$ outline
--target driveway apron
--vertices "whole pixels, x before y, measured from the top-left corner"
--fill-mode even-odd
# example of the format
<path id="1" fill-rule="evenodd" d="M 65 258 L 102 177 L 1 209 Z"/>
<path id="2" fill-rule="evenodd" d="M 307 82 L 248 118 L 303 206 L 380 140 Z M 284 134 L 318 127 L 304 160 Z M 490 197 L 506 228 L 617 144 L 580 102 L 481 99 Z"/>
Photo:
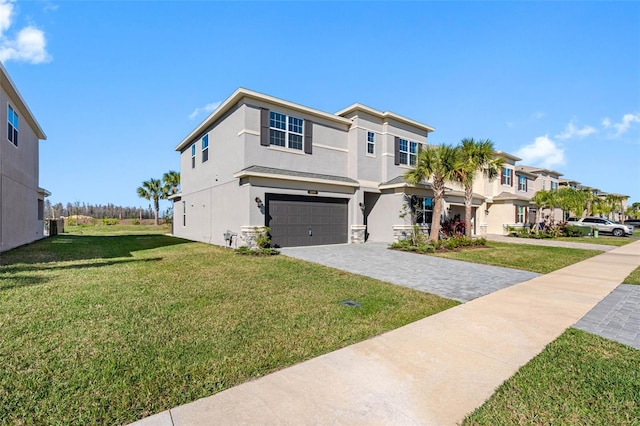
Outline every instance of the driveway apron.
<path id="1" fill-rule="evenodd" d="M 359 274 L 459 301 L 466 302 L 536 277 L 540 274 L 508 268 L 477 264 L 405 252 L 389 250 L 386 243 L 369 243 L 363 244 L 351 244 L 285 248 L 281 249 L 282 254 L 292 257 Z"/>

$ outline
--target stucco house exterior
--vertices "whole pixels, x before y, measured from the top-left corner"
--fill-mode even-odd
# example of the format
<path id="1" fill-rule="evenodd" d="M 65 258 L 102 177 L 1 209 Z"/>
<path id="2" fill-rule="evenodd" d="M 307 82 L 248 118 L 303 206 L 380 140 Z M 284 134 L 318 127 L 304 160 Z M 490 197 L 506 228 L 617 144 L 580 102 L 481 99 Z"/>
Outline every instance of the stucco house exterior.
<path id="1" fill-rule="evenodd" d="M 46 136 L 12 81 L 3 65 L 0 63 L 0 135 L 0 252 L 40 239 L 44 236 L 44 198 L 50 194 L 39 186 L 39 140 L 45 140 Z"/>
<path id="2" fill-rule="evenodd" d="M 359 104 L 352 105 L 334 114 L 321 111 L 242 88 L 235 92 L 175 147 L 180 152 L 181 193 L 174 196 L 174 234 L 189 239 L 223 245 L 229 243 L 224 233 L 236 235 L 238 245 L 251 243 L 256 227 L 269 226 L 273 244 L 280 247 L 370 241 L 393 241 L 411 229 L 411 217 L 405 214 L 407 208 L 414 208 L 418 225 L 427 227 L 431 220 L 433 194 L 428 184 L 411 186 L 401 176 L 414 165 L 419 151 L 427 146 L 432 127 L 391 112 L 384 112 Z M 463 188 L 452 188 L 444 207 L 451 215 L 456 208 L 463 215 Z M 480 206 L 485 198 L 476 194 L 473 205 Z"/>
<path id="3" fill-rule="evenodd" d="M 383 112 L 357 103 L 335 113 L 328 113 L 246 89 L 239 88 L 175 147 L 180 154 L 181 192 L 171 197 L 174 203 L 174 236 L 221 245 L 253 245 L 256 229 L 269 226 L 273 245 L 280 247 L 376 241 L 391 242 L 406 237 L 412 230 L 412 217 L 426 233 L 431 222 L 433 209 L 433 192 L 429 184 L 411 185 L 402 176 L 414 166 L 419 152 L 428 146 L 428 138 L 435 128 L 391 112 Z M 480 174 L 474 179 L 471 226 L 473 235 L 504 234 L 508 226 L 519 227 L 536 222 L 536 205 L 530 201 L 538 190 L 556 190 L 561 185 L 578 183 L 561 178 L 562 174 L 556 171 L 516 164 L 522 159 L 498 150 L 505 163 L 499 178 L 490 180 Z M 464 190 L 461 185 L 448 182 L 442 207 L 443 218 L 453 221 L 464 220 Z M 555 220 L 563 221 L 563 210 L 555 208 Z M 544 209 L 542 217 L 551 213 Z"/>

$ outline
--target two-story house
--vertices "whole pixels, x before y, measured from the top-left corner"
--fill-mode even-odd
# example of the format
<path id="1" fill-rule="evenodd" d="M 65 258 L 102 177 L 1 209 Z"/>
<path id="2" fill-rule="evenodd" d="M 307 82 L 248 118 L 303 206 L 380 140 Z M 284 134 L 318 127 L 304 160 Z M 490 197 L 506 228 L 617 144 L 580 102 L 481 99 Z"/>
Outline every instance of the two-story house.
<path id="1" fill-rule="evenodd" d="M 45 140 L 46 136 L 12 81 L 3 65 L 0 62 L 0 134 L 0 251 L 5 251 L 24 244 L 32 242 L 43 237 L 44 229 L 43 223 L 44 201 L 47 191 L 39 187 L 39 140 Z"/>
<path id="2" fill-rule="evenodd" d="M 269 226 L 273 244 L 281 247 L 371 241 L 392 241 L 411 228 L 411 215 L 403 214 L 411 210 L 418 225 L 431 223 L 433 196 L 429 184 L 413 186 L 404 181 L 403 174 L 414 166 L 420 149 L 425 149 L 433 128 L 403 116 L 356 104 L 332 114 L 241 88 L 235 92 L 175 147 L 180 153 L 181 193 L 174 197 L 174 234 L 189 239 L 223 245 L 230 243 L 224 236 L 237 235 L 237 244 L 250 244 L 257 227 Z M 462 208 L 462 191 L 449 191 L 446 208 Z M 481 205 L 485 197 L 475 194 L 474 207 Z"/>

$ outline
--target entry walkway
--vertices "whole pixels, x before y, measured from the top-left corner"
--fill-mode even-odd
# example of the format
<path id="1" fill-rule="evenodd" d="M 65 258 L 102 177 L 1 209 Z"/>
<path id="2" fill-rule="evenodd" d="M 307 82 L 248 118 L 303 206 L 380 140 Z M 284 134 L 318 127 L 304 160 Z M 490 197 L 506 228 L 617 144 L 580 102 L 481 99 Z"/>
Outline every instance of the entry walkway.
<path id="1" fill-rule="evenodd" d="M 640 240 L 557 271 L 514 285 L 387 333 L 302 363 L 194 402 L 161 413 L 136 423 L 142 425 L 275 424 L 282 425 L 336 424 L 341 425 L 454 425 L 490 397 L 496 388 L 569 327 L 573 325 L 622 282 L 627 275 L 640 265 Z"/>
<path id="2" fill-rule="evenodd" d="M 494 234 L 489 234 L 484 237 L 491 241 L 503 242 L 515 244 L 520 244 L 537 245 L 555 247 L 574 248 L 590 250 L 607 251 L 613 250 L 615 246 L 598 243 L 598 239 L 593 238 L 593 243 L 585 243 L 565 241 L 561 241 L 549 239 L 520 238 Z"/>

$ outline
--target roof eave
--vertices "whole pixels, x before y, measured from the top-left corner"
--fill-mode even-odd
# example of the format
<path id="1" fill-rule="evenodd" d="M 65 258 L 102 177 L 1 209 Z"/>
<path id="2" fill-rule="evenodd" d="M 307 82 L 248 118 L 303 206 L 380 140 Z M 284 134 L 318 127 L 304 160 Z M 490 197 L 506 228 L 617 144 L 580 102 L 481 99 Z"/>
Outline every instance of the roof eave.
<path id="1" fill-rule="evenodd" d="M 233 177 L 238 179 L 248 177 L 260 177 L 274 179 L 295 181 L 327 184 L 340 186 L 353 187 L 355 188 L 361 186 L 356 182 L 350 182 L 328 179 L 304 177 L 305 176 L 297 176 L 268 173 L 243 170 L 234 174 Z"/>
<path id="2" fill-rule="evenodd" d="M 25 118 L 29 123 L 35 132 L 36 136 L 41 140 L 45 140 L 47 139 L 46 135 L 40 126 L 35 117 L 27 105 L 2 63 L 0 61 L 0 72 L 4 78 L 0 80 L 2 87 L 9 92 L 9 97 L 19 104 L 19 108 L 27 112 L 27 116 Z"/>
<path id="3" fill-rule="evenodd" d="M 243 88 L 239 88 L 230 96 L 215 110 L 206 118 L 176 146 L 175 151 L 180 151 L 190 144 L 197 135 L 202 133 L 205 129 L 211 125 L 245 97 L 255 99 L 276 105 L 282 107 L 293 109 L 347 126 L 351 125 L 351 120 L 339 116 L 314 109 L 288 101 Z"/>

